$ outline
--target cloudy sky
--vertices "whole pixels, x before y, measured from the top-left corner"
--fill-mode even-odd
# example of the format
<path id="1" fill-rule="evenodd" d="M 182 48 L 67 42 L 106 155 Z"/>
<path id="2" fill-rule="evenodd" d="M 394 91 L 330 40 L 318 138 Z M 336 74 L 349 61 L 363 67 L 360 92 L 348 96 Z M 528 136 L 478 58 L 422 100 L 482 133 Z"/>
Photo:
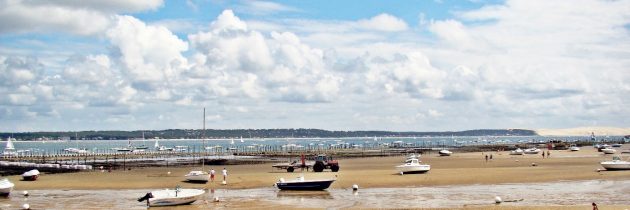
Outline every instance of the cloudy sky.
<path id="1" fill-rule="evenodd" d="M 584 0 L 430 1 L 239 1 L 205 0 L 170 1 L 84 0 L 0 0 L 0 131 L 121 130 L 183 128 L 201 128 L 203 106 L 207 109 L 207 127 L 218 129 L 254 128 L 315 128 L 336 130 L 441 131 L 486 128 L 562 128 L 582 126 L 630 126 L 630 0 Z"/>

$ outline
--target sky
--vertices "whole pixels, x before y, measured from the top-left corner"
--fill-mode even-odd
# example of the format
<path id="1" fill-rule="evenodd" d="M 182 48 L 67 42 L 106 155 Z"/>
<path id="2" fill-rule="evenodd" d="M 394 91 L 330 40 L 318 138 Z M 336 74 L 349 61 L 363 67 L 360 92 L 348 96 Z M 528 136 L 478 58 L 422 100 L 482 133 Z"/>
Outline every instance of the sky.
<path id="1" fill-rule="evenodd" d="M 466 0 L 385 1 L 377 0 L 345 1 L 240 1 L 206 0 L 167 1 L 159 0 L 132 1 L 122 0 L 0 0 L 0 132 L 44 131 L 183 129 L 200 129 L 206 107 L 206 127 L 211 129 L 312 128 L 334 130 L 447 131 L 514 128 L 565 128 L 587 126 L 630 127 L 630 0 L 512 0 L 500 1 Z"/>

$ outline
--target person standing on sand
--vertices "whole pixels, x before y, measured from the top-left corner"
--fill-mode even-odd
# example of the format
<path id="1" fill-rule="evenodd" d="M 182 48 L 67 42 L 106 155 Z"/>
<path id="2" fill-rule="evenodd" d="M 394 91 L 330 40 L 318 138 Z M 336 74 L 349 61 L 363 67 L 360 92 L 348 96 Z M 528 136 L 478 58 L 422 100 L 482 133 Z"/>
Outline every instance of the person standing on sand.
<path id="1" fill-rule="evenodd" d="M 592 205 L 593 206 L 593 210 L 598 210 L 597 204 L 593 202 Z"/>
<path id="2" fill-rule="evenodd" d="M 224 182 L 226 182 L 227 175 L 227 171 L 225 167 L 222 171 L 223 179 Z"/>
<path id="3" fill-rule="evenodd" d="M 493 155 L 491 153 L 489 159 L 492 160 L 493 159 Z"/>
<path id="4" fill-rule="evenodd" d="M 550 158 L 550 151 L 548 149 L 547 154 L 547 158 Z"/>
<path id="5" fill-rule="evenodd" d="M 210 171 L 211 178 L 210 176 L 211 180 L 211 182 L 213 182 L 215 178 L 215 171 L 216 170 L 212 169 Z"/>
<path id="6" fill-rule="evenodd" d="M 545 157 L 545 152 L 543 150 L 542 155 L 543 160 Z"/>
<path id="7" fill-rule="evenodd" d="M 488 155 L 486 153 L 485 157 L 485 161 L 488 162 Z"/>

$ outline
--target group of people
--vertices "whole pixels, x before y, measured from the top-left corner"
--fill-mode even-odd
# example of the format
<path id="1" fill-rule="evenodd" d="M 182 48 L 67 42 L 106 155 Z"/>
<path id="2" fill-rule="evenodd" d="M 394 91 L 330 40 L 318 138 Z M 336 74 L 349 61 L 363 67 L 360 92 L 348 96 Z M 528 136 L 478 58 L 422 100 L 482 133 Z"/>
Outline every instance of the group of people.
<path id="1" fill-rule="evenodd" d="M 228 173 L 226 168 L 223 168 L 222 173 L 223 177 L 223 181 L 225 184 L 227 177 Z M 210 176 L 211 182 L 214 182 L 215 178 L 215 171 L 216 170 L 212 169 L 210 171 Z"/>

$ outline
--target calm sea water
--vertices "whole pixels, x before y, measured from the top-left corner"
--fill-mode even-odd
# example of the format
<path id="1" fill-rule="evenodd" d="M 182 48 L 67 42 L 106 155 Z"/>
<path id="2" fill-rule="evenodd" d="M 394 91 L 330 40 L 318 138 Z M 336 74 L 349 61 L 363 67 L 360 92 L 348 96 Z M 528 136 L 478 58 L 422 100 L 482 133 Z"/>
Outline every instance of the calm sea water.
<path id="1" fill-rule="evenodd" d="M 377 137 L 339 138 L 280 138 L 258 139 L 211 139 L 203 141 L 199 139 L 163 139 L 157 140 L 160 146 L 170 147 L 181 146 L 187 147 L 189 151 L 203 151 L 203 148 L 212 147 L 217 151 L 232 148 L 241 151 L 259 151 L 264 149 L 268 151 L 318 149 L 350 148 L 361 149 L 372 149 L 392 147 L 412 147 L 435 148 L 480 145 L 526 143 L 544 143 L 551 139 L 561 139 L 567 141 L 586 141 L 590 137 L 582 136 L 550 137 L 535 136 L 517 137 L 503 137 L 407 137 L 403 138 L 397 137 Z M 155 140 L 70 140 L 68 141 L 13 141 L 16 150 L 32 154 L 47 154 L 64 153 L 63 149 L 70 148 L 81 148 L 94 153 L 111 153 L 116 151 L 112 148 L 126 147 L 130 144 L 135 147 L 144 145 L 149 147 L 148 151 L 154 150 Z M 0 142 L 0 149 L 4 149 L 6 141 Z M 610 137 L 609 140 L 619 140 L 623 137 Z"/>

